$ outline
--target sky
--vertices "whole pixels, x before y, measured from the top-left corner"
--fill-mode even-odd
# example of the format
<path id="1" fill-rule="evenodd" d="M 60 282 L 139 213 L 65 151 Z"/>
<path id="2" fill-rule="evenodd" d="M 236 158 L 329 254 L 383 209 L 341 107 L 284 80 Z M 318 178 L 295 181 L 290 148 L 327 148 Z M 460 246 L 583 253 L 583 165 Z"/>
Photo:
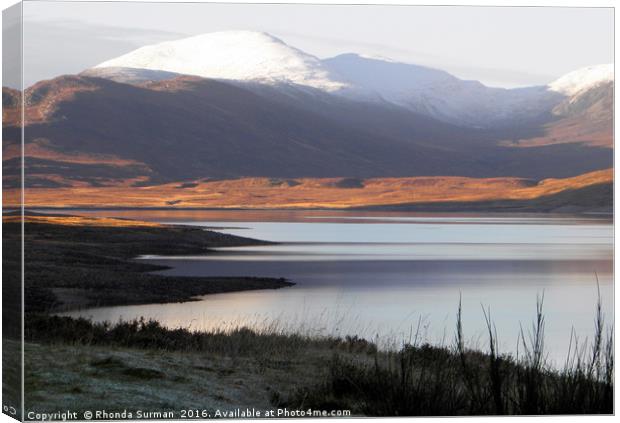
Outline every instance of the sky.
<path id="1" fill-rule="evenodd" d="M 510 87 L 546 84 L 564 74 L 585 66 L 613 62 L 613 8 L 495 7 L 437 6 L 375 6 L 311 5 L 163 3 L 48 2 L 27 1 L 24 5 L 24 86 L 63 74 L 73 74 L 130 51 L 141 46 L 203 33 L 226 30 L 255 30 L 267 32 L 308 53 L 323 58 L 351 52 L 388 57 L 395 60 L 443 69 L 463 79 L 476 79 L 489 86 Z"/>

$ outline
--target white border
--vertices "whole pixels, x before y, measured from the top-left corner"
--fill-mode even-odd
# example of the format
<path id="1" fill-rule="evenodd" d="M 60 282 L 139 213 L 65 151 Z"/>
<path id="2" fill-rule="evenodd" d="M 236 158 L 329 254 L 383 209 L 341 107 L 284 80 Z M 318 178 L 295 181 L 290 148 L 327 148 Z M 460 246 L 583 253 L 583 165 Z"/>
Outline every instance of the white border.
<path id="1" fill-rule="evenodd" d="M 522 6 L 541 7 L 545 6 L 558 7 L 616 7 L 616 1 L 610 0 L 548 0 L 530 1 L 523 0 L 519 1 L 511 0 L 473 0 L 469 1 L 459 0 L 426 0 L 422 1 L 410 0 L 393 0 L 389 1 L 379 0 L 370 1 L 366 0 L 271 0 L 246 0 L 242 1 L 220 0 L 211 3 L 244 3 L 301 4 L 323 4 L 362 5 L 369 4 L 392 5 L 467 6 Z M 543 421 L 551 419 L 555 422 L 569 422 L 578 421 L 585 422 L 591 419 L 608 420 L 615 418 L 611 416 L 570 416 L 564 417 L 552 416 L 534 417 L 462 417 L 468 419 L 483 420 L 490 423 L 499 423 L 508 418 L 514 423 Z M 209 1 L 157 0 L 132 0 L 133 2 L 158 3 L 210 3 Z M 417 418 L 416 421 L 423 422 L 450 422 L 452 418 Z M 15 0 L 0 0 L 0 6 L 3 10 L 19 2 Z M 614 183 L 614 211 L 618 203 L 619 190 L 618 185 Z M 618 54 L 618 33 L 614 32 L 614 57 Z M 0 423 L 16 422 L 15 420 L 1 413 Z M 619 102 L 618 98 L 614 96 L 614 123 L 616 120 Z M 620 254 L 615 241 L 614 246 L 614 264 L 618 259 Z M 618 149 L 614 148 L 614 170 L 618 161 Z M 394 421 L 393 418 L 376 418 L 371 421 Z M 349 418 L 346 422 L 369 420 L 358 418 Z M 617 292 L 614 288 L 614 305 L 618 304 Z M 618 388 L 614 394 L 616 406 L 618 403 Z M 80 0 L 84 2 L 103 2 L 100 0 Z M 616 126 L 614 124 L 614 142 L 617 138 Z M 283 419 L 279 421 L 301 421 L 298 419 Z M 618 357 L 618 343 L 615 347 L 615 356 Z M 108 2 L 120 2 L 125 0 L 104 0 Z M 303 419 L 303 421 L 317 421 L 320 419 Z M 61 0 L 37 0 L 41 1 L 63 1 Z M 407 420 L 411 418 L 400 418 L 399 421 Z M 615 227 L 615 212 L 614 214 L 614 229 Z"/>

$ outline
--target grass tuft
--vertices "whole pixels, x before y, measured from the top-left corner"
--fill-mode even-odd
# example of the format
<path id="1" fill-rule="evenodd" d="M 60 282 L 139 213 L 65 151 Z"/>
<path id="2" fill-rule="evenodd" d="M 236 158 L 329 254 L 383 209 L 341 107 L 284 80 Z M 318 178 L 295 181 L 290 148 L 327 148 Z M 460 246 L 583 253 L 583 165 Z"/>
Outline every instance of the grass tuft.
<path id="1" fill-rule="evenodd" d="M 596 310 L 594 341 L 589 350 L 572 342 L 565 367 L 561 370 L 554 369 L 548 363 L 544 348 L 545 318 L 543 312 L 544 295 L 537 299 L 535 319 L 529 332 L 521 331 L 520 344 L 524 351 L 523 356 L 515 358 L 499 353 L 497 333 L 489 309 L 483 309 L 490 349 L 486 353 L 465 348 L 463 332 L 461 303 L 459 299 L 454 346 L 450 348 L 421 345 L 405 345 L 399 352 L 375 353 L 374 361 L 365 363 L 335 355 L 330 364 L 329 379 L 317 386 L 300 388 L 286 401 L 278 400 L 289 407 L 321 407 L 331 403 L 370 416 L 500 415 L 506 414 L 529 415 L 558 414 L 613 414 L 613 330 L 605 327 L 599 299 Z"/>

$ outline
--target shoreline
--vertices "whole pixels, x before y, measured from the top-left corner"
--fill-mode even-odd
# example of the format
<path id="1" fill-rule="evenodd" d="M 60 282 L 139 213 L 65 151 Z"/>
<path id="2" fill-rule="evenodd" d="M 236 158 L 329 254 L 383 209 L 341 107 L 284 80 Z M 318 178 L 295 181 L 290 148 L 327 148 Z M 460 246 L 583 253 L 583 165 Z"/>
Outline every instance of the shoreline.
<path id="1" fill-rule="evenodd" d="M 184 329 L 166 329 L 155 321 L 135 320 L 109 325 L 69 317 L 28 315 L 25 343 L 28 373 L 26 377 L 30 386 L 28 401 L 44 411 L 58 407 L 79 411 L 91 408 L 87 403 L 95 392 L 105 400 L 105 410 L 149 408 L 174 412 L 193 406 L 204 410 L 256 407 L 263 409 L 346 409 L 359 416 L 454 415 L 613 414 L 613 338 L 599 313 L 596 317 L 595 334 L 594 352 L 569 350 L 570 367 L 553 369 L 544 357 L 542 344 L 527 344 L 532 354 L 519 357 L 497 353 L 497 337 L 490 328 L 488 336 L 491 348 L 470 347 L 464 343 L 459 306 L 455 340 L 450 344 L 434 346 L 416 338 L 394 351 L 382 351 L 376 344 L 357 337 L 314 337 L 301 334 L 286 334 L 276 328 L 258 332 L 243 327 L 227 332 L 218 330 L 194 332 Z M 50 396 L 49 386 L 53 384 L 55 393 L 60 386 L 61 396 Z M 140 404 L 127 400 L 140 397 Z M 493 322 L 488 317 L 487 326 L 492 329 Z M 105 388 L 114 385 L 112 392 Z M 537 335 L 544 336 L 544 328 Z"/>
<path id="2" fill-rule="evenodd" d="M 134 221 L 111 218 L 98 222 L 96 218 L 54 217 L 57 224 L 29 221 L 25 225 L 27 291 L 24 341 L 27 391 L 26 404 L 42 411 L 60 408 L 75 411 L 100 408 L 113 411 L 124 409 L 177 410 L 195 407 L 206 410 L 257 407 L 264 409 L 343 409 L 362 416 L 414 415 L 585 414 L 613 412 L 613 381 L 608 375 L 606 363 L 613 365 L 613 350 L 605 349 L 613 340 L 603 335 L 600 351 L 592 360 L 592 368 L 598 369 L 594 377 L 579 367 L 557 372 L 544 363 L 535 369 L 525 357 L 521 361 L 489 351 L 463 347 L 458 305 L 457 343 L 439 347 L 417 342 L 418 337 L 398 351 L 381 351 L 376 345 L 357 336 L 335 337 L 313 337 L 298 333 L 287 334 L 275 327 L 258 332 L 244 326 L 227 333 L 221 330 L 194 332 L 184 329 L 167 329 L 156 321 L 136 320 L 112 324 L 94 323 L 86 319 L 49 314 L 60 305 L 121 305 L 154 303 L 156 297 L 168 302 L 188 300 L 196 290 L 230 292 L 233 284 L 240 290 L 278 288 L 293 284 L 287 280 L 270 278 L 217 278 L 162 276 L 150 272 L 170 267 L 136 262 L 137 254 L 176 254 L 204 253 L 218 246 L 263 245 L 274 244 L 188 226 L 149 224 L 136 226 Z M 18 241 L 20 223 L 4 221 L 4 242 Z M 5 348 L 19 348 L 5 331 Z M 519 392 L 541 398 L 537 403 L 528 402 Z M 573 392 L 574 398 L 566 402 L 564 392 Z M 502 378 L 501 389 L 497 391 L 497 377 Z M 490 345 L 497 342 L 490 331 Z M 591 366 L 584 355 L 579 361 Z M 84 219 L 82 226 L 71 223 Z M 18 394 L 6 391 L 6 397 Z"/>
<path id="3" fill-rule="evenodd" d="M 169 276 L 152 273 L 171 268 L 137 261 L 136 257 L 146 254 L 176 255 L 181 254 L 208 254 L 213 248 L 231 246 L 269 245 L 273 243 L 183 225 L 164 225 L 121 219 L 47 216 L 39 214 L 25 217 L 24 234 L 26 269 L 24 282 L 26 289 L 26 313 L 51 313 L 104 306 L 168 303 L 195 301 L 195 297 L 218 293 L 263 289 L 277 289 L 295 285 L 288 279 L 250 276 L 238 277 L 209 277 Z M 20 241 L 19 220 L 14 216 L 3 216 L 5 246 L 9 248 Z M 19 258 L 17 253 L 4 263 L 9 273 L 4 275 L 7 281 L 19 281 Z"/>

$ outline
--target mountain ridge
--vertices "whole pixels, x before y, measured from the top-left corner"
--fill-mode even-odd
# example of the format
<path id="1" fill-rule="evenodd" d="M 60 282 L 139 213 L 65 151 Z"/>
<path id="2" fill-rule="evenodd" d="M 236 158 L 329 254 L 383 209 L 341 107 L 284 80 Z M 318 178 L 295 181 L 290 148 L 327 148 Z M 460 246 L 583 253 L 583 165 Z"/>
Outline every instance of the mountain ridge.
<path id="1" fill-rule="evenodd" d="M 529 121 L 538 122 L 547 118 L 552 109 L 564 100 L 603 81 L 613 80 L 613 65 L 590 66 L 565 75 L 547 85 L 509 89 L 488 87 L 478 81 L 462 80 L 440 69 L 350 53 L 343 54 L 322 60 L 287 44 L 283 41 L 264 32 L 244 31 L 220 31 L 143 47 L 102 63 L 87 71 L 87 75 L 107 77 L 118 80 L 126 79 L 123 69 L 143 69 L 150 72 L 171 72 L 246 84 L 250 82 L 279 86 L 283 89 L 306 87 L 361 101 L 385 101 L 449 123 L 472 127 L 491 127 Z"/>
<path id="2" fill-rule="evenodd" d="M 321 89 L 330 92 L 346 88 L 347 84 L 323 66 L 318 58 L 288 45 L 281 40 L 267 33 L 251 31 L 224 31 L 197 35 L 179 40 L 166 42 L 142 47 L 119 57 L 98 64 L 93 68 L 120 67 L 164 71 L 215 79 L 247 81 L 251 80 L 264 83 L 292 83 Z"/>
<path id="3" fill-rule="evenodd" d="M 135 85 L 86 76 L 66 76 L 38 83 L 26 92 L 25 135 L 27 186 L 86 184 L 103 186 L 131 180 L 134 185 L 149 185 L 201 177 L 227 178 L 248 177 L 351 177 L 460 176 L 486 177 L 513 176 L 541 178 L 571 176 L 611 166 L 612 158 L 609 149 L 598 146 L 585 148 L 578 145 L 547 145 L 524 148 L 498 144 L 507 135 L 516 140 L 544 135 L 544 129 L 530 128 L 520 129 L 512 135 L 510 131 L 488 132 L 459 128 L 411 112 L 405 109 L 343 99 L 334 103 L 331 96 L 319 97 L 306 93 L 306 97 L 276 98 L 272 87 L 264 87 L 262 94 L 239 86 L 197 77 L 183 76 Z M 21 131 L 17 120 L 3 128 L 6 149 L 19 142 Z"/>
<path id="4" fill-rule="evenodd" d="M 270 79 L 215 79 L 169 71 L 106 65 L 36 83 L 24 92 L 24 144 L 27 189 L 112 188 L 160 188 L 166 184 L 191 185 L 196 181 L 265 178 L 290 181 L 300 178 L 343 178 L 332 183 L 352 189 L 368 178 L 449 177 L 546 179 L 573 177 L 613 166 L 613 82 L 608 69 L 581 70 L 556 86 L 557 91 L 575 93 L 570 95 L 539 87 L 516 89 L 489 88 L 476 81 L 462 81 L 444 71 L 349 53 L 322 61 L 265 34 L 252 35 L 259 44 L 266 44 L 270 51 L 264 68 L 271 72 L 274 59 L 291 53 L 295 58 L 280 70 L 312 68 L 309 77 L 277 83 L 279 76 L 287 77 L 287 71 Z M 5 185 L 16 188 L 20 183 L 21 113 L 18 90 L 3 89 Z M 263 58 L 260 48 L 239 72 L 248 72 Z M 171 55 L 179 59 L 178 48 L 155 52 L 165 62 Z M 204 39 L 199 37 L 189 41 L 190 48 Z M 329 75 L 338 75 L 335 81 L 343 85 L 333 85 Z M 358 86 L 364 86 L 356 95 L 348 95 Z M 248 46 L 237 47 L 231 51 L 246 51 Z M 511 96 L 510 104 L 504 108 L 506 96 Z M 215 48 L 212 42 L 205 51 Z"/>

